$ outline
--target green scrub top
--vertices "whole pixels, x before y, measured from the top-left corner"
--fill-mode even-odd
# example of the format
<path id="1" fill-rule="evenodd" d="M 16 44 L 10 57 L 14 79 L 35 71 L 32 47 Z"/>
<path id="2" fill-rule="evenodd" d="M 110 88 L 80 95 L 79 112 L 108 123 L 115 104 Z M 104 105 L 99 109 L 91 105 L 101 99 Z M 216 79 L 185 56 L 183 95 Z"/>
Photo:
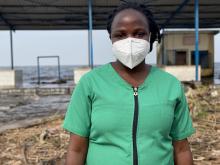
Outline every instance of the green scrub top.
<path id="1" fill-rule="evenodd" d="M 195 131 L 192 125 L 192 121 L 190 116 L 187 102 L 181 82 L 171 75 L 154 66 L 152 66 L 149 74 L 145 80 L 136 90 L 120 76 L 115 70 L 110 62 L 93 70 L 84 75 L 74 89 L 63 124 L 63 128 L 70 132 L 83 137 L 87 137 L 89 141 L 89 145 L 85 165 L 172 165 L 174 165 L 172 141 L 185 139 Z"/>

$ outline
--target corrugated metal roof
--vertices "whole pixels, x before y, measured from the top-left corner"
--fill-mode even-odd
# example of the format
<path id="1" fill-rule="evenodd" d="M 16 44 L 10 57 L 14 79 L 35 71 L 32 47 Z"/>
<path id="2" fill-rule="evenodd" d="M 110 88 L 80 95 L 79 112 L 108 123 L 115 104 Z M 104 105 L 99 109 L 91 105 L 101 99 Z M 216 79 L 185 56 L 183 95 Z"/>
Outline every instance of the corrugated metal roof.
<path id="1" fill-rule="evenodd" d="M 12 27 L 17 30 L 36 30 L 79 29 L 88 29 L 88 7 L 87 0 L 0 0 L 0 30 L 6 30 Z M 161 28 L 166 24 L 166 28 L 194 28 L 194 0 L 143 0 L 140 2 L 145 2 L 153 12 L 156 20 Z M 200 28 L 220 28 L 220 0 L 200 0 Z M 93 25 L 94 29 L 105 29 L 106 22 L 108 14 L 112 9 L 120 3 L 120 0 L 93 0 Z M 180 12 L 177 12 L 183 2 L 187 2 L 185 6 L 180 9 Z"/>

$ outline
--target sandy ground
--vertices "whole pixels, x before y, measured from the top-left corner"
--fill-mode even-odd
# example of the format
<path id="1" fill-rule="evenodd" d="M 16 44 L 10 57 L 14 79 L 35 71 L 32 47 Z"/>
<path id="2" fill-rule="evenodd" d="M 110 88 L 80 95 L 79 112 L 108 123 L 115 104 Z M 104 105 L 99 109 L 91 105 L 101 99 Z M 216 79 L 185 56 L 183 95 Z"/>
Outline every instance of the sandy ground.
<path id="1" fill-rule="evenodd" d="M 0 134 L 0 165 L 27 165 L 31 164 L 44 165 L 55 165 L 63 164 L 68 143 L 69 134 L 60 127 L 63 120 L 63 115 L 59 114 L 51 115 L 50 118 L 40 120 L 31 125 L 24 125 L 26 128 L 18 128 L 5 131 Z M 193 154 L 194 162 L 195 165 L 220 165 L 220 90 L 212 86 L 204 86 L 194 87 L 186 87 L 186 94 L 188 99 L 189 105 L 194 122 L 194 126 L 196 129 L 196 133 L 191 137 L 189 139 Z M 64 108 L 68 99 L 63 99 Z"/>

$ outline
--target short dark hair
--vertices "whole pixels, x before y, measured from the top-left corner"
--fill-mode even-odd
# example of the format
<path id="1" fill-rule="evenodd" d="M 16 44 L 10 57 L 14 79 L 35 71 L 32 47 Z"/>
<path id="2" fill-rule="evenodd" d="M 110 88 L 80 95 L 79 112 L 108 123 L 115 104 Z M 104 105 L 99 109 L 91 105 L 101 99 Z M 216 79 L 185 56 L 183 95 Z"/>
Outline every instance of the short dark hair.
<path id="1" fill-rule="evenodd" d="M 149 29 L 151 33 L 150 44 L 150 50 L 151 52 L 154 41 L 156 41 L 160 42 L 161 37 L 160 34 L 160 30 L 154 18 L 152 13 L 147 7 L 145 4 L 143 4 L 135 2 L 129 2 L 123 1 L 122 3 L 109 14 L 107 22 L 107 30 L 110 35 L 111 33 L 111 31 L 112 23 L 116 15 L 120 12 L 126 9 L 133 9 L 143 14 L 147 19 L 149 25 Z"/>

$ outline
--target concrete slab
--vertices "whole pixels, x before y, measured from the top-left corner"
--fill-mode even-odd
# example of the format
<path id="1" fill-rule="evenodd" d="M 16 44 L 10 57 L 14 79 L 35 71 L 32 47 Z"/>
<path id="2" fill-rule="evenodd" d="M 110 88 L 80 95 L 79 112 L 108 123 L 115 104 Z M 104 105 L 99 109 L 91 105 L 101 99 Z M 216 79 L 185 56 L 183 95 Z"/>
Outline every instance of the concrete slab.
<path id="1" fill-rule="evenodd" d="M 89 67 L 85 67 L 81 68 L 75 68 L 74 71 L 74 83 L 77 84 L 82 76 L 86 73 L 90 71 L 92 69 Z"/>
<path id="2" fill-rule="evenodd" d="M 0 70 L 0 88 L 11 88 L 18 87 L 22 86 L 23 83 L 22 70 Z"/>
<path id="3" fill-rule="evenodd" d="M 173 75 L 178 79 L 181 81 L 193 81 L 197 80 L 195 78 L 196 75 L 195 74 L 195 69 L 196 69 L 194 65 L 190 65 L 186 66 L 184 65 L 180 65 L 182 66 L 162 66 L 161 68 L 165 71 Z M 201 68 L 199 65 L 199 81 L 201 81 Z"/>

